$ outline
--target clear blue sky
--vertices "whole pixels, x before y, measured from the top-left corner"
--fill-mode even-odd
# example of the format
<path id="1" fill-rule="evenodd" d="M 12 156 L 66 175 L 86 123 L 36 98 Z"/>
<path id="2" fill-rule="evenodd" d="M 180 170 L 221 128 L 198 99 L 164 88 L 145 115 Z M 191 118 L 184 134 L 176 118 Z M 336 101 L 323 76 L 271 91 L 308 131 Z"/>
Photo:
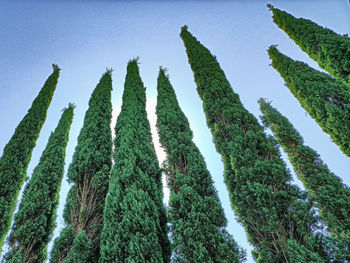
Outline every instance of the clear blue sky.
<path id="1" fill-rule="evenodd" d="M 223 183 L 223 167 L 220 157 L 215 150 L 210 133 L 206 125 L 205 118 L 182 41 L 179 36 L 180 26 L 187 24 L 190 30 L 217 58 L 233 88 L 239 95 L 245 107 L 258 118 L 260 114 L 257 102 L 259 97 L 267 98 L 291 121 L 304 137 L 305 143 L 315 149 L 333 172 L 350 185 L 349 167 L 350 161 L 306 113 L 284 85 L 283 80 L 270 64 L 266 50 L 271 44 L 277 44 L 280 51 L 295 59 L 302 60 L 318 70 L 317 64 L 309 59 L 272 21 L 271 14 L 266 7 L 266 1 L 91 1 L 8 1 L 0 0 L 0 119 L 2 126 L 0 130 L 0 152 L 10 139 L 16 127 L 27 111 L 51 71 L 51 63 L 57 63 L 62 69 L 60 79 L 29 166 L 28 175 L 32 173 L 47 142 L 50 132 L 55 128 L 63 108 L 71 101 L 77 105 L 67 148 L 66 169 L 70 162 L 88 103 L 89 97 L 106 68 L 114 68 L 112 102 L 115 113 L 120 108 L 127 63 L 129 59 L 139 56 L 141 76 L 147 88 L 147 98 L 154 102 L 156 98 L 156 80 L 159 66 L 167 67 L 181 107 L 189 119 L 194 135 L 194 139 L 204 156 L 217 188 L 229 222 L 228 230 L 240 244 L 248 250 L 249 262 L 253 262 L 250 256 L 250 250 L 243 227 L 236 223 L 228 199 L 228 194 Z M 350 33 L 350 7 L 347 0 L 278 0 L 269 2 L 297 16 L 308 18 L 341 34 Z M 57 222 L 59 228 L 63 227 L 62 210 L 69 186 L 64 177 Z M 287 165 L 291 168 L 286 158 Z"/>

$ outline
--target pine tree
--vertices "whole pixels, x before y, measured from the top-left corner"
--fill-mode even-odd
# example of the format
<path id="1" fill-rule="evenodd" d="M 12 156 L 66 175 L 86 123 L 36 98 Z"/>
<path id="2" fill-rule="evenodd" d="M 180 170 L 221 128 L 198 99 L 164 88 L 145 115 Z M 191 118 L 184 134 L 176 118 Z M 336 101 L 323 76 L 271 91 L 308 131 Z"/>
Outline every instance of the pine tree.
<path id="1" fill-rule="evenodd" d="M 9 230 L 19 191 L 26 177 L 26 173 L 33 149 L 34 148 L 42 126 L 46 119 L 47 111 L 57 84 L 60 70 L 58 66 L 54 64 L 53 67 L 53 72 L 46 81 L 38 95 L 33 102 L 31 107 L 28 112 L 19 124 L 16 129 L 13 136 L 5 147 L 0 162 L 0 252 L 6 235 Z"/>
<path id="2" fill-rule="evenodd" d="M 10 241 L 12 248 L 12 252 L 9 258 L 13 258 L 17 251 L 21 250 L 21 257 L 23 262 L 43 262 L 46 258 L 46 252 L 47 244 L 55 226 L 56 210 L 58 199 L 59 191 L 64 170 L 65 150 L 68 140 L 68 136 L 73 116 L 73 105 L 65 109 L 55 131 L 51 134 L 47 145 L 36 168 L 33 173 L 30 181 L 26 188 L 17 213 L 15 214 L 14 225 L 10 237 Z"/>
<path id="3" fill-rule="evenodd" d="M 196 146 L 192 140 L 193 135 L 190 129 L 188 121 L 178 104 L 175 93 L 168 78 L 165 74 L 164 69 L 160 69 L 158 78 L 157 117 L 157 124 L 161 142 L 167 153 L 168 169 L 168 178 L 170 189 L 171 190 L 168 217 L 172 227 L 172 243 L 177 262 L 240 262 L 239 250 L 237 244 L 225 229 L 227 222 L 209 172 L 206 167 L 204 159 Z"/>
<path id="4" fill-rule="evenodd" d="M 341 179 L 332 173 L 314 150 L 309 147 L 304 145 L 302 137 L 289 121 L 267 102 L 262 99 L 259 100 L 261 112 L 263 113 L 263 121 L 266 126 L 270 127 L 276 138 L 278 143 L 282 146 L 288 155 L 291 162 L 298 176 L 303 183 L 305 187 L 314 198 L 320 211 L 321 217 L 327 224 L 330 231 L 337 241 L 339 245 L 343 244 L 344 248 L 344 254 L 348 254 L 346 259 L 350 261 L 350 256 L 349 252 L 350 246 L 350 189 L 342 183 Z"/>
<path id="5" fill-rule="evenodd" d="M 133 60 L 128 63 L 127 72 L 124 88 L 122 109 L 118 117 L 115 129 L 116 135 L 115 142 L 114 166 L 112 170 L 110 183 L 104 211 L 104 225 L 101 236 L 101 252 L 100 263 L 111 262 L 169 262 L 170 252 L 169 242 L 167 237 L 165 211 L 162 201 L 163 195 L 162 191 L 161 174 L 152 141 L 150 128 L 145 107 L 146 103 L 145 88 L 140 77 L 137 60 Z"/>
<path id="6" fill-rule="evenodd" d="M 184 42 L 190 65 L 192 69 L 197 86 L 197 90 L 202 101 L 208 124 L 213 136 L 217 151 L 222 155 L 225 169 L 224 178 L 229 193 L 232 206 L 238 219 L 245 227 L 249 240 L 255 248 L 253 255 L 258 262 L 327 262 L 328 258 L 321 246 L 321 241 L 312 234 L 311 228 L 318 222 L 310 210 L 312 206 L 296 186 L 290 185 L 291 177 L 281 159 L 275 141 L 264 134 L 263 129 L 258 123 L 255 117 L 246 110 L 241 103 L 238 95 L 234 93 L 215 57 L 194 37 L 189 33 L 185 25 L 180 35 Z M 300 258 L 300 251 L 306 251 L 304 258 Z"/>
<path id="7" fill-rule="evenodd" d="M 51 262 L 70 262 L 67 257 L 72 247 L 77 241 L 72 240 L 70 227 L 74 228 L 75 238 L 79 238 L 79 234 L 83 229 L 91 244 L 90 258 L 84 262 L 97 262 L 100 254 L 100 235 L 103 224 L 103 210 L 108 187 L 110 171 L 112 164 L 112 141 L 110 124 L 112 112 L 111 97 L 112 86 L 111 71 L 110 69 L 103 75 L 91 96 L 89 103 L 89 107 L 85 115 L 83 127 L 80 132 L 72 162 L 69 167 L 68 172 L 68 176 L 69 182 L 74 183 L 68 195 L 64 215 L 65 223 L 70 226 L 68 230 L 64 229 L 56 242 L 52 252 Z M 53 261 L 53 257 L 60 259 L 59 261 Z M 81 250 L 81 254 L 86 253 Z"/>
<path id="8" fill-rule="evenodd" d="M 272 65 L 281 75 L 284 79 L 288 88 L 299 101 L 301 105 L 319 125 L 323 131 L 329 134 L 333 140 L 347 156 L 350 156 L 350 136 L 349 132 L 350 126 L 350 95 L 347 87 L 342 83 L 325 74 L 313 69 L 306 64 L 299 61 L 295 61 L 279 52 L 275 46 L 271 46 L 268 51 L 269 55 L 272 60 Z"/>
<path id="9" fill-rule="evenodd" d="M 350 38 L 346 35 L 342 36 L 331 30 L 318 25 L 310 20 L 300 18 L 298 19 L 286 12 L 273 7 L 272 5 L 268 5 L 268 8 L 273 12 L 273 20 L 277 26 L 286 32 L 290 38 L 294 40 L 297 45 L 313 59 L 317 62 L 321 68 L 329 72 L 332 76 L 341 80 L 350 85 Z"/>

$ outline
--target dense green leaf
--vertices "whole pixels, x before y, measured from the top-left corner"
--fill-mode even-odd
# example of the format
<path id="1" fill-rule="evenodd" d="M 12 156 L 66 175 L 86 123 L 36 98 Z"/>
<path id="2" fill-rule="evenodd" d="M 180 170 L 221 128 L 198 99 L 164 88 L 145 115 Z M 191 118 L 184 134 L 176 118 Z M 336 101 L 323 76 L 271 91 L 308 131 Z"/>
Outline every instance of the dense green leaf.
<path id="1" fill-rule="evenodd" d="M 21 249 L 22 258 L 23 262 L 43 262 L 46 258 L 46 250 L 47 244 L 55 226 L 56 212 L 60 187 L 64 171 L 65 157 L 65 150 L 67 145 L 69 132 L 73 116 L 73 107 L 71 104 L 63 113 L 61 118 L 55 130 L 51 135 L 47 145 L 33 173 L 30 181 L 26 188 L 17 213 L 15 215 L 14 226 L 10 235 L 10 241 L 12 248 L 12 253 L 10 257 L 17 257 L 16 252 Z"/>
<path id="2" fill-rule="evenodd" d="M 331 30 L 318 25 L 310 20 L 301 18 L 298 19 L 286 12 L 273 7 L 272 5 L 268 5 L 269 9 L 273 12 L 273 20 L 277 26 L 286 32 L 290 38 L 294 40 L 301 48 L 304 51 L 313 59 L 317 62 L 321 68 L 326 70 L 334 77 L 345 82 L 350 88 L 350 38 L 346 35 L 342 36 Z"/>
<path id="3" fill-rule="evenodd" d="M 71 225 L 67 225 L 61 232 L 59 238 L 55 239 L 53 250 L 52 249 L 50 260 L 51 263 L 62 262 L 64 262 L 65 258 L 66 258 L 69 251 L 73 245 L 75 235 L 73 227 Z"/>
<path id="4" fill-rule="evenodd" d="M 175 93 L 168 78 L 165 73 L 164 69 L 160 69 L 158 78 L 157 117 L 157 125 L 161 142 L 167 153 L 167 160 L 168 164 L 167 171 L 170 190 L 170 199 L 168 217 L 171 224 L 172 244 L 175 262 L 241 262 L 240 258 L 244 259 L 244 252 L 240 251 L 236 243 L 233 239 L 227 232 L 225 228 L 227 223 L 215 188 L 203 157 L 198 149 L 192 140 L 192 132 L 190 129 L 188 121 L 178 104 Z"/>
<path id="5" fill-rule="evenodd" d="M 13 213 L 15 208 L 19 191 L 26 177 L 26 173 L 33 149 L 34 148 L 42 126 L 46 118 L 48 108 L 52 99 L 53 94 L 56 88 L 60 70 L 57 65 L 53 65 L 53 72 L 46 81 L 38 95 L 33 102 L 31 107 L 28 112 L 19 124 L 16 129 L 13 136 L 5 147 L 0 162 L 0 253 L 6 234 L 10 227 Z"/>
<path id="6" fill-rule="evenodd" d="M 92 244 L 91 240 L 87 237 L 86 232 L 83 230 L 79 232 L 79 233 L 74 240 L 74 242 L 69 254 L 72 263 L 82 263 L 89 262 L 92 254 Z"/>
<path id="7" fill-rule="evenodd" d="M 260 108 L 263 114 L 263 121 L 266 126 L 270 127 L 276 138 L 278 143 L 282 146 L 288 155 L 296 173 L 316 202 L 317 206 L 320 210 L 321 217 L 328 226 L 331 233 L 343 254 L 345 254 L 346 259 L 350 261 L 350 189 L 342 183 L 341 179 L 332 173 L 320 158 L 318 154 L 311 148 L 303 144 L 303 140 L 301 136 L 291 123 L 266 101 L 260 98 Z"/>
<path id="8" fill-rule="evenodd" d="M 207 123 L 212 133 L 217 150 L 223 158 L 225 170 L 224 179 L 228 189 L 232 206 L 235 211 L 237 218 L 245 227 L 249 240 L 256 250 L 252 253 L 258 262 L 287 262 L 294 257 L 293 250 L 288 246 L 292 243 L 299 249 L 310 252 L 315 253 L 319 262 L 328 262 L 328 255 L 323 250 L 321 240 L 313 235 L 313 228 L 317 226 L 318 221 L 311 211 L 312 206 L 305 195 L 295 186 L 291 185 L 291 177 L 281 159 L 275 141 L 264 134 L 263 129 L 258 123 L 255 117 L 244 108 L 237 94 L 232 89 L 216 59 L 184 26 L 180 35 L 184 42 L 190 65 L 193 71 L 198 93 L 203 102 L 203 107 L 206 115 Z"/>
<path id="9" fill-rule="evenodd" d="M 121 262 L 169 262 L 170 254 L 170 247 L 166 231 L 166 223 L 165 210 L 162 202 L 163 196 L 161 178 L 161 174 L 152 141 L 149 122 L 147 121 L 145 88 L 140 77 L 137 61 L 132 59 L 127 66 L 127 73 L 124 88 L 122 109 L 118 117 L 115 129 L 116 135 L 115 141 L 114 166 L 112 170 L 109 188 L 104 211 L 104 224 L 101 236 L 101 252 L 100 263 Z"/>
<path id="10" fill-rule="evenodd" d="M 107 70 L 103 75 L 91 96 L 89 103 L 89 107 L 85 115 L 84 123 L 79 135 L 72 162 L 69 167 L 68 174 L 68 179 L 73 185 L 68 195 L 64 215 L 65 222 L 73 227 L 76 238 L 79 238 L 79 233 L 83 230 L 91 242 L 90 257 L 86 262 L 96 263 L 100 255 L 100 236 L 103 224 L 103 210 L 108 187 L 111 165 L 112 167 L 112 138 L 110 125 L 112 112 L 111 97 L 112 85 L 111 70 Z M 63 231 L 54 246 L 52 256 L 59 255 L 57 262 L 70 262 L 72 256 L 67 257 L 74 242 L 67 243 L 59 241 L 65 233 Z M 81 247 L 79 245 L 76 250 Z M 82 255 L 85 252 L 81 251 Z"/>
<path id="11" fill-rule="evenodd" d="M 295 61 L 279 52 L 275 46 L 271 46 L 268 51 L 269 55 L 272 60 L 272 65 L 281 75 L 284 79 L 288 88 L 299 101 L 301 105 L 319 125 L 324 131 L 330 135 L 333 140 L 347 156 L 350 156 L 350 93 L 348 87 L 341 82 L 334 79 L 328 75 L 313 69 L 303 62 Z"/>

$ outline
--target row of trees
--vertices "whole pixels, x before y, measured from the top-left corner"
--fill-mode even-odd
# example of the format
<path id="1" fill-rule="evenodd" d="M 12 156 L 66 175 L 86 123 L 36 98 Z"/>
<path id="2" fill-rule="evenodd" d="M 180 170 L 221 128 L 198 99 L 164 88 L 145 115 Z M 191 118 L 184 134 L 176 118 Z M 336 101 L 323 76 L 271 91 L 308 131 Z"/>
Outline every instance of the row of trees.
<path id="1" fill-rule="evenodd" d="M 167 231 L 165 209 L 162 202 L 163 196 L 161 178 L 161 173 L 152 142 L 149 122 L 147 118 L 145 88 L 140 77 L 137 60 L 131 60 L 128 65 L 124 88 L 122 109 L 118 117 L 115 129 L 116 135 L 115 141 L 114 166 L 112 170 L 108 193 L 105 206 L 104 225 L 101 236 L 101 256 L 99 262 L 169 262 L 170 256 L 170 245 L 167 235 Z"/>
<path id="2" fill-rule="evenodd" d="M 340 181 L 342 180 L 331 172 L 315 151 L 309 147 L 304 145 L 303 139 L 299 132 L 295 129 L 288 119 L 280 114 L 277 109 L 273 108 L 270 103 L 261 98 L 259 101 L 261 111 L 263 115 L 262 119 L 264 124 L 271 129 L 278 142 L 283 148 L 288 155 L 290 161 L 298 177 L 308 191 L 311 198 L 315 203 L 320 212 L 321 219 L 326 223 L 339 250 L 338 253 L 345 256 L 346 260 L 350 260 L 350 253 L 348 249 L 350 245 L 350 189 Z"/>
<path id="3" fill-rule="evenodd" d="M 112 140 L 110 124 L 112 115 L 111 95 L 112 87 L 111 70 L 107 70 L 103 75 L 91 96 L 89 103 L 89 107 L 85 115 L 83 126 L 78 137 L 78 143 L 75 149 L 72 162 L 69 167 L 68 172 L 68 179 L 73 185 L 68 194 L 63 216 L 67 226 L 62 231 L 58 239 L 55 240 L 50 262 L 97 262 L 100 255 L 100 237 L 103 224 L 103 211 L 108 188 L 110 172 L 112 164 Z"/>
<path id="4" fill-rule="evenodd" d="M 53 94 L 56 88 L 60 70 L 57 65 L 53 65 L 53 72 L 49 77 L 33 102 L 31 107 L 28 112 L 17 127 L 12 137 L 3 150 L 3 154 L 0 160 L 0 251 L 10 227 L 13 213 L 14 212 L 19 191 L 26 177 L 27 168 L 30 161 L 31 155 L 34 148 L 42 126 L 45 121 L 48 108 L 52 99 Z"/>
<path id="5" fill-rule="evenodd" d="M 156 157 L 147 116 L 145 88 L 140 76 L 137 58 L 128 63 L 124 88 L 122 109 L 115 127 L 114 153 L 110 126 L 112 109 L 111 96 L 112 86 L 111 69 L 104 73 L 91 96 L 72 162 L 68 170 L 68 180 L 73 185 L 68 195 L 64 212 L 65 227 L 55 241 L 50 262 L 244 262 L 245 253 L 226 230 L 227 220 L 203 157 L 194 143 L 188 121 L 177 101 L 175 92 L 164 69 L 160 67 L 157 86 L 157 124 L 160 140 L 167 154 L 167 160 L 164 169 L 170 189 L 170 200 L 167 212 L 164 207 L 160 168 Z M 350 190 L 323 162 L 315 151 L 304 145 L 302 137 L 294 128 L 291 123 L 265 100 L 259 99 L 264 127 L 270 127 L 276 139 L 266 134 L 256 118 L 244 108 L 237 94 L 233 90 L 217 60 L 184 26 L 180 31 L 209 127 L 217 150 L 224 162 L 224 178 L 236 218 L 245 228 L 250 242 L 254 247 L 253 256 L 257 262 L 343 262 L 350 259 Z M 349 77 L 347 52 L 350 52 L 350 40 L 305 19 L 297 19 L 285 12 L 268 5 L 273 14 L 273 20 L 281 28 L 335 78 L 317 71 L 280 53 L 274 45 L 268 51 L 274 68 L 280 72 L 290 90 L 321 127 L 346 154 L 350 155 L 348 128 L 350 128 L 349 111 Z M 25 191 L 9 238 L 11 248 L 6 257 L 7 262 L 43 262 L 46 258 L 47 245 L 54 227 L 59 190 L 63 174 L 65 152 L 74 106 L 70 104 L 64 111 L 55 131 L 51 134 L 48 143 Z M 17 127 L 0 160 L 0 246 L 9 228 L 19 190 L 26 176 L 26 170 L 58 80 L 59 68 L 54 64 L 54 71 L 48 79 L 27 114 Z M 277 143 L 282 146 L 307 191 L 302 191 L 292 183 L 291 176 L 280 155 Z"/>
<path id="6" fill-rule="evenodd" d="M 266 136 L 256 118 L 245 109 L 239 99 L 238 95 L 234 93 L 215 57 L 194 37 L 189 33 L 185 25 L 180 33 L 184 42 L 191 67 L 194 73 L 198 93 L 203 102 L 203 108 L 206 114 L 207 122 L 213 136 L 216 149 L 223 157 L 225 168 L 225 182 L 230 195 L 231 204 L 239 221 L 245 226 L 249 240 L 255 248 L 253 255 L 258 262 L 328 262 L 329 258 L 323 247 L 322 239 L 312 233 L 312 228 L 316 226 L 318 221 L 312 210 L 312 205 L 306 194 L 291 184 L 291 176 L 288 172 L 277 148 L 274 139 Z"/>
<path id="7" fill-rule="evenodd" d="M 330 75 L 318 71 L 299 61 L 295 61 L 278 51 L 276 46 L 272 46 L 267 50 L 272 62 L 272 66 L 278 71 L 285 81 L 287 86 L 293 95 L 297 98 L 301 105 L 319 125 L 332 139 L 346 155 L 350 156 L 349 146 L 350 140 L 348 133 L 350 121 L 349 115 L 350 103 L 349 83 L 350 77 L 350 40 L 347 35 L 340 35 L 329 29 L 324 28 L 309 20 L 295 17 L 270 5 L 267 6 L 273 12 L 273 20 L 277 26 L 287 33 L 290 38 L 304 51 L 319 64 L 321 68 L 327 71 Z M 297 175 L 303 183 L 319 212 L 321 220 L 325 223 L 329 232 L 326 237 L 330 242 L 334 252 L 333 262 L 343 262 L 350 259 L 350 243 L 349 220 L 350 208 L 349 204 L 350 198 L 350 189 L 334 174 L 328 168 L 313 149 L 304 145 L 302 137 L 294 128 L 291 123 L 265 100 L 259 99 L 260 107 L 263 114 L 262 120 L 265 125 L 271 129 L 277 140 L 287 153 Z"/>
<path id="8" fill-rule="evenodd" d="M 46 252 L 47 244 L 55 226 L 56 209 L 58 201 L 60 186 L 64 171 L 65 155 L 65 150 L 68 140 L 68 135 L 73 116 L 73 105 L 69 105 L 64 111 L 55 131 L 51 135 L 47 145 L 40 159 L 39 163 L 34 170 L 29 184 L 27 184 L 20 204 L 19 209 L 14 218 L 14 225 L 10 237 L 10 242 L 12 249 L 8 257 L 10 262 L 42 262 L 46 257 Z"/>
<path id="9" fill-rule="evenodd" d="M 245 253 L 239 249 L 237 244 L 225 229 L 227 222 L 211 177 L 207 168 L 203 157 L 192 140 L 193 135 L 190 129 L 188 121 L 178 104 L 174 90 L 164 69 L 160 68 L 157 87 L 158 92 L 156 114 L 157 112 L 157 125 L 160 137 L 160 141 L 167 153 L 167 164 L 166 169 L 170 194 L 168 219 L 171 223 L 172 243 L 175 262 L 189 261 L 194 259 L 198 262 L 240 262 L 244 259 Z"/>

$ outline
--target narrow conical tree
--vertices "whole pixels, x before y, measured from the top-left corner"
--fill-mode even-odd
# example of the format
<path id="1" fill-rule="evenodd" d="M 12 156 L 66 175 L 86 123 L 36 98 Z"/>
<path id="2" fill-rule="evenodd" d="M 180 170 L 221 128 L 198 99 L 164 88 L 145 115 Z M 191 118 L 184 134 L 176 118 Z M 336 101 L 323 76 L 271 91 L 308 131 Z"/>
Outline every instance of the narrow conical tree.
<path id="1" fill-rule="evenodd" d="M 133 60 L 128 63 L 127 72 L 124 88 L 122 109 L 118 117 L 115 129 L 116 134 L 115 143 L 114 166 L 112 170 L 110 183 L 104 211 L 104 225 L 101 237 L 101 252 L 100 263 L 121 262 L 169 262 L 170 254 L 169 242 L 167 238 L 165 211 L 162 201 L 163 195 L 162 191 L 161 174 L 152 141 L 150 127 L 145 109 L 146 103 L 145 88 L 140 77 L 137 60 Z"/>
<path id="2" fill-rule="evenodd" d="M 279 52 L 275 46 L 271 46 L 268 51 L 269 55 L 272 60 L 272 65 L 280 74 L 284 79 L 288 88 L 299 101 L 301 105 L 319 125 L 323 131 L 329 134 L 333 140 L 347 156 L 350 156 L 350 95 L 346 86 L 339 81 L 335 80 L 329 76 L 310 67 L 306 64 L 299 61 L 295 61 Z"/>
<path id="3" fill-rule="evenodd" d="M 20 250 L 22 262 L 43 262 L 46 258 L 46 252 L 47 244 L 55 226 L 56 210 L 60 186 L 64 171 L 65 151 L 67 145 L 69 132 L 73 116 L 73 105 L 65 109 L 55 131 L 51 134 L 47 145 L 36 168 L 35 168 L 30 181 L 26 188 L 17 213 L 15 214 L 14 225 L 10 237 L 10 242 L 13 250 L 8 258 L 17 257 L 19 255 L 13 256 Z"/>
<path id="4" fill-rule="evenodd" d="M 289 121 L 267 102 L 263 99 L 259 100 L 261 112 L 263 113 L 263 121 L 266 126 L 270 127 L 276 138 L 278 143 L 282 146 L 288 155 L 296 173 L 303 183 L 305 187 L 314 198 L 320 211 L 321 217 L 328 226 L 331 233 L 334 237 L 339 245 L 344 247 L 344 253 L 347 260 L 350 260 L 350 189 L 342 183 L 341 179 L 332 173 L 314 150 L 309 147 L 304 145 L 302 137 Z"/>
<path id="5" fill-rule="evenodd" d="M 58 66 L 54 64 L 53 67 L 53 72 L 46 81 L 38 95 L 33 102 L 31 107 L 28 112 L 19 124 L 16 129 L 13 136 L 5 147 L 0 162 L 0 252 L 6 235 L 10 227 L 13 213 L 15 208 L 19 191 L 26 177 L 26 173 L 33 149 L 34 148 L 42 126 L 46 119 L 47 111 L 57 84 L 60 70 Z"/>
<path id="6" fill-rule="evenodd" d="M 230 196 L 231 203 L 238 219 L 245 226 L 249 240 L 255 248 L 253 254 L 258 262 L 328 262 L 327 257 L 320 246 L 319 239 L 312 235 L 311 228 L 317 221 L 310 211 L 311 203 L 301 199 L 305 198 L 296 186 L 290 185 L 291 177 L 281 159 L 275 141 L 264 134 L 263 129 L 258 123 L 255 117 L 246 110 L 241 103 L 238 95 L 234 93 L 215 57 L 194 37 L 188 31 L 184 25 L 180 35 L 184 42 L 189 60 L 197 86 L 197 90 L 202 101 L 208 125 L 211 130 L 217 150 L 222 156 L 224 162 L 225 172 L 224 177 Z"/>
<path id="7" fill-rule="evenodd" d="M 290 38 L 294 40 L 296 44 L 300 46 L 302 50 L 306 52 L 309 56 L 317 62 L 321 68 L 329 72 L 332 76 L 341 80 L 350 85 L 350 38 L 346 35 L 342 36 L 331 30 L 318 25 L 310 20 L 300 18 L 298 19 L 286 12 L 273 7 L 272 5 L 268 5 L 268 8 L 273 12 L 273 20 L 277 26 L 286 32 Z"/>
<path id="8" fill-rule="evenodd" d="M 112 85 L 111 72 L 109 69 L 101 78 L 98 84 L 92 94 L 89 103 L 89 107 L 85 115 L 83 127 L 80 132 L 72 162 L 69 167 L 68 174 L 69 181 L 74 184 L 68 195 L 64 214 L 64 218 L 68 228 L 72 227 L 77 239 L 81 230 L 85 230 L 85 235 L 91 242 L 90 257 L 84 262 L 97 262 L 100 254 L 100 235 L 103 224 L 103 210 L 108 187 L 110 171 L 112 164 L 112 141 L 110 124 L 112 113 L 111 97 Z M 72 238 L 71 231 L 64 229 L 56 242 L 52 253 L 51 262 L 63 262 L 69 253 L 71 248 L 75 242 Z M 77 249 L 82 246 L 77 246 L 74 253 L 78 253 Z M 57 261 L 53 261 L 53 256 Z"/>
<path id="9" fill-rule="evenodd" d="M 156 114 L 157 112 L 157 124 L 161 143 L 167 152 L 168 172 L 168 180 L 170 188 L 170 196 L 168 217 L 171 225 L 173 251 L 176 256 L 176 262 L 240 262 L 244 255 L 240 253 L 239 249 L 236 243 L 225 229 L 227 222 L 212 180 L 202 155 L 192 140 L 193 135 L 190 129 L 188 121 L 178 104 L 175 93 L 168 78 L 165 74 L 164 69 L 160 69 L 158 79 L 158 92 Z"/>

